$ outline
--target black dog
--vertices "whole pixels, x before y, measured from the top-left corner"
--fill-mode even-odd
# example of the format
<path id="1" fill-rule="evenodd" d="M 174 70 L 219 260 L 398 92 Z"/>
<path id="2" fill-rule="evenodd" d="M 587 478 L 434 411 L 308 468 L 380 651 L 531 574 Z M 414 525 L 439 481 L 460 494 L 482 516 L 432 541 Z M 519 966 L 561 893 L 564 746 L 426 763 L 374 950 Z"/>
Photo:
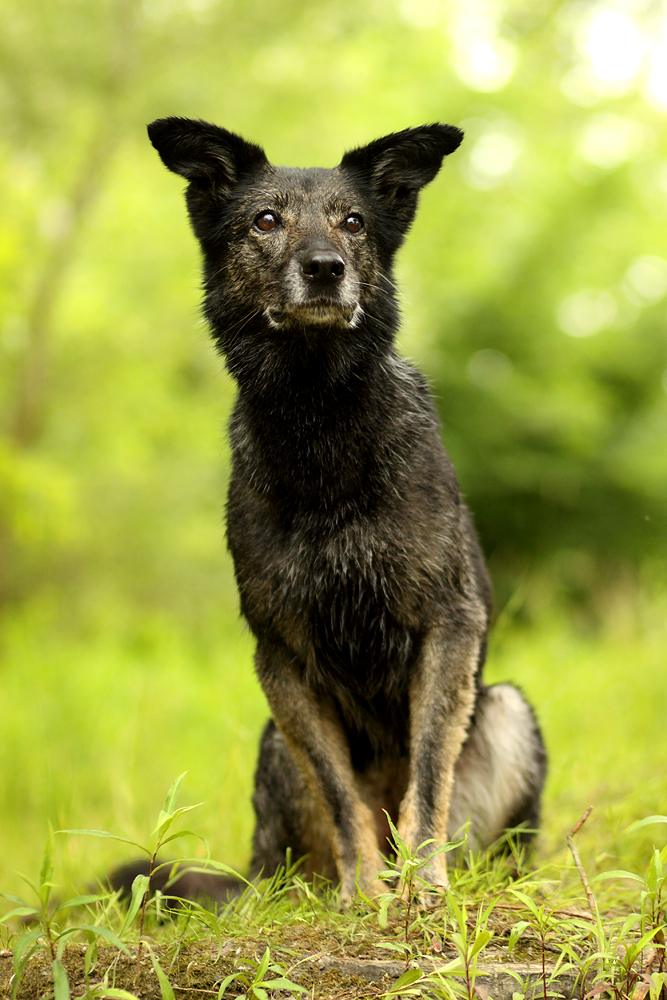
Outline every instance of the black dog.
<path id="1" fill-rule="evenodd" d="M 168 168 L 188 179 L 187 205 L 204 257 L 204 312 L 239 391 L 231 423 L 233 466 L 227 507 L 228 535 L 244 615 L 257 639 L 256 667 L 273 716 L 262 739 L 253 800 L 257 818 L 250 875 L 273 873 L 290 847 L 294 856 L 308 855 L 307 868 L 339 880 L 343 900 L 352 897 L 357 877 L 365 890 L 375 891 L 388 831 L 385 809 L 414 850 L 429 839 L 444 842 L 470 819 L 470 841 L 483 848 L 507 829 L 524 824 L 526 840 L 537 824 L 547 756 L 532 710 L 517 689 L 507 683 L 486 688 L 481 681 L 492 592 L 474 530 L 440 437 L 440 429 L 425 379 L 393 351 L 398 316 L 392 261 L 415 215 L 419 190 L 435 177 L 443 160 L 463 139 L 458 128 L 437 124 L 401 131 L 347 153 L 335 169 L 290 169 L 270 165 L 262 149 L 223 129 L 201 121 L 167 117 L 149 125 L 150 139 Z M 432 885 L 446 885 L 445 854 L 438 854 L 424 870 Z"/>

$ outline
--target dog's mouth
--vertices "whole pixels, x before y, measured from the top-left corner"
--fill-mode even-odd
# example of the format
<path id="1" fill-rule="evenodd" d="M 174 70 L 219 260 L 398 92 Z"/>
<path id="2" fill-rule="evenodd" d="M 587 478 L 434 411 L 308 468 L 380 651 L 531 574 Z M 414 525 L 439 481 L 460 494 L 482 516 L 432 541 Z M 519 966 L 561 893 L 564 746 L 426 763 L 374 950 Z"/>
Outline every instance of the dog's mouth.
<path id="1" fill-rule="evenodd" d="M 263 313 L 273 329 L 302 328 L 315 326 L 328 327 L 353 328 L 358 324 L 362 314 L 361 306 L 357 303 L 349 303 L 332 302 L 331 299 L 319 298 L 306 302 L 282 307 L 267 306 Z"/>

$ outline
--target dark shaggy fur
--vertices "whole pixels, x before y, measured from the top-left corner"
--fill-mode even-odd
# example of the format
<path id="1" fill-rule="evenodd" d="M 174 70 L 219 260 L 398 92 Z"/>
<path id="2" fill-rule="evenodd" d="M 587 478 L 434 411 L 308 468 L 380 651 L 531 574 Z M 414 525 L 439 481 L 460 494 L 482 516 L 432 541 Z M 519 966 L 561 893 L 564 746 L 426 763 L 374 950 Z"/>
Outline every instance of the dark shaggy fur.
<path id="1" fill-rule="evenodd" d="M 415 214 L 419 190 L 436 176 L 444 156 L 457 149 L 463 134 L 455 127 L 437 124 L 408 129 L 347 153 L 335 169 L 273 167 L 259 147 L 207 122 L 167 117 L 149 125 L 149 135 L 167 168 L 186 178 L 188 211 L 203 252 L 206 318 L 239 392 L 231 423 L 233 462 L 227 509 L 228 541 L 234 560 L 242 611 L 257 639 L 256 667 L 273 715 L 262 739 L 253 800 L 257 816 L 251 875 L 273 872 L 287 851 L 308 855 L 307 867 L 338 880 L 344 900 L 353 895 L 357 876 L 366 890 L 375 890 L 388 830 L 384 809 L 396 820 L 401 836 L 415 849 L 426 840 L 446 841 L 469 817 L 472 842 L 484 847 L 513 825 L 537 826 L 546 757 L 532 709 L 512 685 L 484 686 L 481 680 L 492 592 L 471 520 L 440 438 L 440 425 L 424 377 L 393 351 L 398 315 L 392 263 Z M 434 885 L 446 884 L 445 856 L 440 853 L 427 866 L 426 875 Z"/>

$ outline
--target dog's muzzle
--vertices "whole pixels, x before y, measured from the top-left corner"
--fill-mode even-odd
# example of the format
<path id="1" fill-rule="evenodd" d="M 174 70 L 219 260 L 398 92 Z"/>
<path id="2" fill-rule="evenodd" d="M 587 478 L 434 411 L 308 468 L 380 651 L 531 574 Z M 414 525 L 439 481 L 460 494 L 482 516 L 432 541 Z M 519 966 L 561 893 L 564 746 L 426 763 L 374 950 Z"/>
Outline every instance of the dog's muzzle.
<path id="1" fill-rule="evenodd" d="M 345 260 L 335 247 L 315 244 L 307 247 L 293 257 L 286 273 L 282 302 L 269 305 L 265 310 L 265 316 L 273 328 L 322 326 L 344 328 L 355 327 L 361 318 L 362 310 L 359 301 L 359 285 L 352 270 L 347 267 Z"/>

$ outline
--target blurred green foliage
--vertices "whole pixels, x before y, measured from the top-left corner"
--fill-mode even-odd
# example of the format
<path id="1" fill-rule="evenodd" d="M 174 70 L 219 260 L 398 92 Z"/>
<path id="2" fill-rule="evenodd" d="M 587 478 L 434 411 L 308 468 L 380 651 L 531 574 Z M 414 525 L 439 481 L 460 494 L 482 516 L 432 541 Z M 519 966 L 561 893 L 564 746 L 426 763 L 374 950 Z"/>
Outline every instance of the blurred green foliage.
<path id="1" fill-rule="evenodd" d="M 207 117 L 263 144 L 276 162 L 335 165 L 344 150 L 390 130 L 436 119 L 463 125 L 467 140 L 423 197 L 420 214 L 399 266 L 405 301 L 402 346 L 428 372 L 438 398 L 447 442 L 501 587 L 527 567 L 547 562 L 571 590 L 586 590 L 608 573 L 663 549 L 667 534 L 666 264 L 664 230 L 667 213 L 667 95 L 659 67 L 665 53 L 665 4 L 531 0 L 422 0 L 300 3 L 221 0 L 56 0 L 46 8 L 32 0 L 4 0 L 0 105 L 6 126 L 0 144 L 4 212 L 0 226 L 1 391 L 0 508 L 2 599 L 22 600 L 54 584 L 79 597 L 103 585 L 144 606 L 168 606 L 187 615 L 232 590 L 220 540 L 225 471 L 223 431 L 232 391 L 198 321 L 197 258 L 176 179 L 166 173 L 145 138 L 144 123 L 165 113 Z"/>
<path id="2" fill-rule="evenodd" d="M 230 585 L 219 542 L 224 472 L 222 429 L 232 392 L 197 320 L 197 254 L 175 178 L 167 175 L 145 138 L 144 123 L 165 113 L 208 117 L 263 144 L 276 162 L 335 164 L 345 149 L 385 132 L 437 118 L 464 126 L 467 141 L 423 196 L 421 212 L 399 266 L 405 297 L 403 345 L 431 377 L 444 422 L 445 437 L 499 580 L 545 561 L 574 589 L 590 587 L 597 570 L 660 552 L 667 538 L 667 339 L 665 231 L 667 212 L 667 93 L 659 62 L 667 53 L 664 3 L 424 0 L 301 3 L 219 0 L 57 0 L 49 6 L 5 0 L 0 103 L 7 126 L 0 147 L 4 210 L 0 231 L 2 440 L 0 450 L 3 599 L 22 599 L 50 583 L 80 593 L 103 583 L 146 605 L 196 606 Z"/>
<path id="3" fill-rule="evenodd" d="M 665 638 L 657 625 L 642 647 L 608 638 L 600 647 L 575 650 L 567 628 L 547 610 L 554 588 L 619 620 L 638 581 L 660 588 L 667 537 L 667 132 L 667 16 L 664 0 L 269 0 L 3 0 L 0 42 L 0 359 L 0 585 L 3 759 L 2 812 L 21 851 L 40 843 L 44 808 L 56 823 L 133 830 L 139 798 L 150 816 L 165 786 L 186 767 L 200 768 L 191 795 L 220 801 L 215 847 L 227 861 L 242 861 L 249 835 L 248 787 L 263 703 L 251 675 L 249 637 L 239 635 L 233 575 L 222 537 L 228 456 L 224 428 L 234 391 L 198 317 L 198 253 L 187 223 L 179 181 L 165 170 L 144 135 L 146 122 L 171 113 L 212 120 L 257 141 L 276 163 L 335 165 L 345 150 L 388 132 L 435 119 L 463 126 L 466 140 L 428 189 L 399 265 L 404 317 L 400 346 L 428 374 L 438 399 L 446 442 L 480 530 L 502 604 L 515 592 L 514 614 L 544 615 L 538 638 L 514 637 L 497 662 L 538 700 L 557 762 L 550 793 L 576 812 L 588 804 L 583 773 L 570 788 L 562 750 L 580 745 L 602 783 L 610 739 L 627 758 L 608 794 L 624 792 L 664 769 L 664 685 L 657 684 Z M 625 699 L 630 661 L 646 674 L 618 721 L 609 712 Z M 611 669 L 610 694 L 599 700 L 598 677 Z M 653 724 L 652 761 L 638 742 Z M 638 809 L 664 811 L 651 793 Z"/>

